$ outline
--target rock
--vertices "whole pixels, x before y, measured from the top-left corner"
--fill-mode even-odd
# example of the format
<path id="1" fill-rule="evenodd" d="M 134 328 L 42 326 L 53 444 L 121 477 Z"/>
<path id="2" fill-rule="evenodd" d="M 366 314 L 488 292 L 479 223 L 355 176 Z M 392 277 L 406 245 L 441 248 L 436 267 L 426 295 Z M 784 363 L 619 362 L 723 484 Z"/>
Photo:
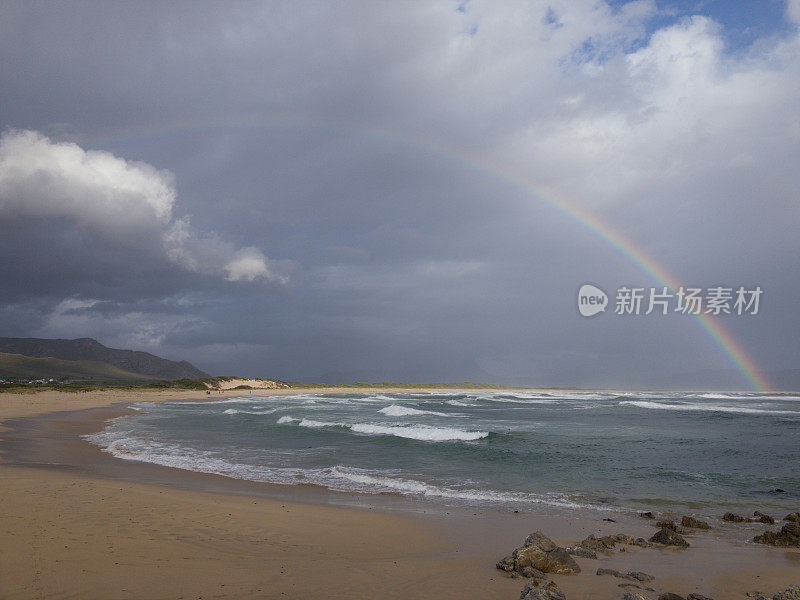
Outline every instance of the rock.
<path id="1" fill-rule="evenodd" d="M 562 548 L 557 547 L 550 552 L 546 552 L 534 547 L 530 547 L 521 551 L 517 557 L 517 564 L 523 568 L 529 565 L 546 573 L 563 574 L 575 574 L 580 573 L 580 568 L 576 561 Z"/>
<path id="2" fill-rule="evenodd" d="M 596 570 L 596 575 L 600 576 L 605 575 L 609 575 L 620 578 L 624 578 L 624 575 L 620 572 L 616 570 L 608 568 L 600 568 Z"/>
<path id="3" fill-rule="evenodd" d="M 497 568 L 509 572 L 517 572 L 523 574 L 530 573 L 526 567 L 546 573 L 565 574 L 574 574 L 580 572 L 580 568 L 573 558 L 565 549 L 558 546 L 541 532 L 537 531 L 526 538 L 524 545 L 514 550 L 512 554 L 504 558 L 496 564 Z"/>
<path id="4" fill-rule="evenodd" d="M 616 523 L 616 520 L 615 520 L 611 518 L 603 518 L 603 521 L 609 522 Z"/>
<path id="5" fill-rule="evenodd" d="M 669 593 L 664 593 L 659 596 L 657 600 L 685 600 L 685 598 L 677 594 L 668 592 Z"/>
<path id="6" fill-rule="evenodd" d="M 653 588 L 649 587 L 642 586 L 634 583 L 620 583 L 617 587 L 624 588 L 633 588 L 646 591 L 655 591 Z"/>
<path id="7" fill-rule="evenodd" d="M 540 531 L 536 531 L 527 537 L 523 545 L 527 547 L 535 546 L 546 553 L 556 549 L 557 545 Z"/>
<path id="8" fill-rule="evenodd" d="M 546 578 L 546 574 L 538 570 L 531 567 L 525 567 L 522 571 L 522 575 L 527 578 L 532 578 L 540 580 Z"/>
<path id="9" fill-rule="evenodd" d="M 782 547 L 800 547 L 800 523 L 790 522 L 783 526 L 779 532 L 766 532 L 753 538 L 754 542 Z"/>
<path id="10" fill-rule="evenodd" d="M 707 530 L 710 529 L 709 524 L 705 521 L 700 520 L 690 516 L 683 516 L 681 520 L 681 524 L 683 527 L 690 528 L 703 529 Z"/>
<path id="11" fill-rule="evenodd" d="M 754 517 L 758 517 L 758 522 L 769 524 L 774 524 L 776 519 L 759 511 L 754 511 Z"/>
<path id="12" fill-rule="evenodd" d="M 774 594 L 772 600 L 800 600 L 800 585 L 794 585 L 787 588 L 784 591 Z"/>
<path id="13" fill-rule="evenodd" d="M 751 518 L 735 514 L 731 512 L 727 512 L 722 516 L 722 520 L 730 522 L 752 522 Z"/>
<path id="14" fill-rule="evenodd" d="M 639 592 L 628 592 L 623 595 L 622 600 L 651 600 L 649 597 Z"/>
<path id="15" fill-rule="evenodd" d="M 580 542 L 573 548 L 582 547 L 596 552 L 601 551 L 605 552 L 613 550 L 617 544 L 637 545 L 635 537 L 625 534 L 620 533 L 613 535 L 605 536 L 598 538 L 591 533 L 587 538 Z"/>
<path id="16" fill-rule="evenodd" d="M 800 522 L 800 512 L 795 512 L 789 514 L 785 516 L 783 520 L 787 521 L 796 522 Z"/>
<path id="17" fill-rule="evenodd" d="M 669 529 L 673 531 L 678 532 L 678 526 L 674 521 L 668 520 L 657 521 L 656 527 L 662 528 Z"/>
<path id="18" fill-rule="evenodd" d="M 507 556 L 496 563 L 496 568 L 504 571 L 509 572 L 514 571 L 514 560 L 513 556 Z"/>
<path id="19" fill-rule="evenodd" d="M 533 590 L 520 599 L 522 600 L 566 600 L 564 593 L 557 587 L 555 588 L 544 589 L 542 588 Z"/>
<path id="20" fill-rule="evenodd" d="M 746 597 L 755 600 L 771 600 L 757 591 L 751 591 L 746 593 Z"/>
<path id="21" fill-rule="evenodd" d="M 551 579 L 547 578 L 539 580 L 533 578 L 527 582 L 520 595 L 520 600 L 566 600 L 565 595 Z"/>
<path id="22" fill-rule="evenodd" d="M 619 533 L 612 536 L 617 543 L 621 543 L 630 545 L 635 542 L 635 538 L 630 535 Z"/>
<path id="23" fill-rule="evenodd" d="M 699 594 L 693 593 L 689 593 L 691 594 L 687 595 L 686 600 L 712 600 L 714 599 Z"/>
<path id="24" fill-rule="evenodd" d="M 636 538 L 633 543 L 633 545 L 634 545 L 645 548 L 653 546 L 652 545 L 652 544 L 643 538 Z"/>
<path id="25" fill-rule="evenodd" d="M 571 555 L 580 557 L 585 558 L 593 559 L 597 559 L 597 553 L 593 550 L 579 545 L 565 548 L 567 552 Z"/>
<path id="26" fill-rule="evenodd" d="M 630 571 L 624 574 L 616 570 L 607 568 L 599 568 L 596 572 L 597 576 L 607 575 L 631 581 L 646 582 L 654 580 L 654 576 L 642 572 L 634 571 Z"/>
<path id="27" fill-rule="evenodd" d="M 669 529 L 662 528 L 651 537 L 650 541 L 666 545 L 670 545 L 682 547 L 688 547 L 690 544 L 679 534 Z"/>
<path id="28" fill-rule="evenodd" d="M 645 512 L 639 513 L 639 516 L 643 518 L 652 519 L 656 518 L 655 517 L 653 513 L 649 511 Z"/>

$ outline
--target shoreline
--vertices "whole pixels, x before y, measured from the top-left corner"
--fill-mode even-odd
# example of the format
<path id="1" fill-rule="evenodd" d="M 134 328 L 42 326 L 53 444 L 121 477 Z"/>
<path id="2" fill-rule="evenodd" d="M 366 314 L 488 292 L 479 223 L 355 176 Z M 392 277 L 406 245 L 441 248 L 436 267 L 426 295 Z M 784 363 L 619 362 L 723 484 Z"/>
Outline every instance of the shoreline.
<path id="1" fill-rule="evenodd" d="M 315 486 L 265 484 L 114 458 L 77 436 L 101 429 L 103 421 L 126 411 L 125 404 L 138 401 L 219 400 L 220 395 L 197 392 L 103 392 L 0 395 L 0 475 L 4 483 L 0 523 L 7 534 L 0 554 L 17 556 L 0 564 L 0 598 L 50 597 L 65 589 L 85 598 L 199 597 L 355 597 L 371 595 L 393 598 L 516 598 L 525 582 L 495 569 L 494 563 L 522 543 L 527 534 L 539 529 L 562 545 L 575 543 L 589 534 L 606 535 L 621 532 L 647 538 L 654 532 L 652 523 L 623 514 L 612 524 L 587 511 L 571 515 L 514 514 L 496 509 L 440 505 L 421 499 L 333 491 Z M 584 572 L 577 576 L 555 576 L 567 598 L 621 598 L 620 580 L 593 575 L 597 567 L 646 571 L 656 576 L 655 589 L 685 594 L 695 591 L 715 598 L 741 598 L 752 588 L 770 594 L 797 582 L 800 552 L 739 543 L 718 531 L 688 535 L 693 547 L 686 550 L 633 549 L 597 559 L 577 559 Z M 259 395 L 398 392 L 393 389 L 315 389 L 255 390 Z M 93 571 L 85 568 L 107 560 L 106 566 Z M 279 543 L 267 544 L 264 539 L 273 539 L 279 529 Z M 108 548 L 118 560 L 108 562 Z"/>

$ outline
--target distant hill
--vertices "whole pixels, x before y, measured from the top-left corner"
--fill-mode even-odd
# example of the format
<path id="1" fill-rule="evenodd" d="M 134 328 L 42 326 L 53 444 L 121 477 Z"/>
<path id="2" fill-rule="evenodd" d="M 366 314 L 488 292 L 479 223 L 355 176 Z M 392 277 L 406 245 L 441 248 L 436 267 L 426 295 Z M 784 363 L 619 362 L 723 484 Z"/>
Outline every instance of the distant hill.
<path id="1" fill-rule="evenodd" d="M 152 381 L 153 377 L 130 372 L 102 362 L 80 360 L 76 361 L 53 358 L 40 358 L 25 356 L 18 354 L 0 353 L 0 379 L 18 378 L 23 379 L 59 378 L 66 377 L 72 379 L 91 379 L 107 381 L 111 380 L 132 381 Z"/>
<path id="2" fill-rule="evenodd" d="M 210 377 L 187 361 L 171 361 L 146 352 L 108 348 L 92 338 L 66 339 L 15 338 L 0 338 L 0 353 L 21 355 L 25 357 L 61 359 L 67 361 L 87 361 L 102 363 L 127 373 L 153 379 L 181 379 L 185 378 L 196 379 Z"/>

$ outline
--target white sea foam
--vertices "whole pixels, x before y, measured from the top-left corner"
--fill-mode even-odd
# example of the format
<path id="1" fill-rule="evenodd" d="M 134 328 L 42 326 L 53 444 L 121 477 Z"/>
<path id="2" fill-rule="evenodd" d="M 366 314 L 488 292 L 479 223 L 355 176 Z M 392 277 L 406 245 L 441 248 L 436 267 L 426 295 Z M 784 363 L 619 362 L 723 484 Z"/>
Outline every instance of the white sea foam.
<path id="1" fill-rule="evenodd" d="M 278 408 L 258 410 L 249 410 L 229 408 L 223 411 L 223 414 L 233 415 L 238 414 L 259 415 L 263 415 L 272 414 L 278 410 Z"/>
<path id="2" fill-rule="evenodd" d="M 468 503 L 531 503 L 573 508 L 588 507 L 556 494 L 545 495 L 516 492 L 473 489 L 458 489 L 446 486 L 439 486 L 412 479 L 404 478 L 397 471 L 372 471 L 339 465 L 328 468 L 305 469 L 290 467 L 281 467 L 236 463 L 221 457 L 210 451 L 203 451 L 193 448 L 141 439 L 130 431 L 110 427 L 103 431 L 83 437 L 119 459 L 144 462 L 191 471 L 215 474 L 237 479 L 283 484 L 310 483 L 341 491 L 356 491 L 366 493 L 376 493 L 395 492 L 399 494 L 446 500 L 464 501 Z"/>
<path id="3" fill-rule="evenodd" d="M 387 425 L 363 423 L 350 424 L 346 423 L 321 421 L 306 419 L 299 420 L 289 416 L 285 416 L 278 419 L 278 424 L 287 424 L 297 422 L 298 426 L 309 428 L 346 428 L 356 433 L 367 435 L 384 435 L 416 440 L 436 442 L 449 441 L 472 441 L 488 437 L 489 433 L 484 431 L 468 431 L 454 428 L 423 425 Z"/>
<path id="4" fill-rule="evenodd" d="M 490 490 L 468 489 L 457 489 L 450 487 L 433 485 L 421 481 L 394 476 L 390 476 L 358 469 L 337 466 L 332 469 L 333 475 L 352 483 L 356 484 L 365 491 L 392 491 L 406 495 L 418 495 L 426 497 L 453 499 L 472 501 L 498 503 L 527 503 L 546 504 L 579 509 L 582 505 L 556 495 L 549 496 L 518 492 L 506 492 Z"/>
<path id="5" fill-rule="evenodd" d="M 445 401 L 445 403 L 453 406 L 466 407 L 472 407 L 475 405 L 471 404 L 462 402 L 458 400 L 453 399 Z"/>
<path id="6" fill-rule="evenodd" d="M 459 416 L 461 415 L 457 415 L 439 412 L 424 410 L 393 404 L 378 411 L 380 413 L 390 416 L 397 417 L 406 416 L 429 415 L 440 416 L 444 417 Z"/>
<path id="7" fill-rule="evenodd" d="M 299 426 L 303 427 L 312 428 L 335 427 L 347 427 L 347 425 L 343 423 L 328 422 L 312 420 L 304 418 L 299 422 Z M 279 419 L 279 423 L 281 422 Z"/>
<path id="8" fill-rule="evenodd" d="M 428 426 L 424 425 L 404 426 L 390 426 L 366 424 L 356 424 L 349 427 L 355 432 L 371 435 L 389 435 L 403 438 L 427 441 L 470 441 L 488 437 L 489 433 L 482 431 L 467 431 L 454 428 Z"/>
<path id="9" fill-rule="evenodd" d="M 799 413 L 795 411 L 775 410 L 748 407 L 716 405 L 701 403 L 666 404 L 658 402 L 646 401 L 621 401 L 618 405 L 628 405 L 648 409 L 680 411 L 693 411 L 716 412 L 762 415 L 798 415 Z"/>

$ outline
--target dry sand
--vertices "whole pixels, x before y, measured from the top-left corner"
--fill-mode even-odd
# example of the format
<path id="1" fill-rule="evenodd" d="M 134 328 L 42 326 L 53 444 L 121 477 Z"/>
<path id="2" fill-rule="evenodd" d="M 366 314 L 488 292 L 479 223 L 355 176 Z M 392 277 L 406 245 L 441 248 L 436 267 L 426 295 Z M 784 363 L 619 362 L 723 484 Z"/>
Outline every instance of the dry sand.
<path id="1" fill-rule="evenodd" d="M 201 392 L 107 392 L 83 393 L 0 394 L 0 422 L 11 419 L 0 433 L 4 453 L 0 469 L 0 598 L 454 598 L 517 599 L 525 580 L 511 579 L 494 568 L 494 562 L 520 543 L 528 533 L 539 528 L 562 544 L 572 543 L 588 535 L 622 532 L 649 537 L 653 525 L 639 518 L 615 516 L 619 523 L 606 523 L 596 514 L 577 517 L 519 514 L 483 509 L 454 509 L 399 499 L 329 493 L 313 488 L 266 486 L 114 459 L 77 438 L 78 433 L 99 429 L 103 420 L 125 409 L 84 410 L 141 400 L 171 400 L 208 398 Z M 688 550 L 633 549 L 597 560 L 581 559 L 582 575 L 556 577 L 569 600 L 621 599 L 621 580 L 593 575 L 597 567 L 647 571 L 658 577 L 652 584 L 658 591 L 699 592 L 719 600 L 744 598 L 744 592 L 755 588 L 770 593 L 800 582 L 800 553 L 743 543 L 757 526 L 749 525 L 728 531 L 694 534 Z"/>

